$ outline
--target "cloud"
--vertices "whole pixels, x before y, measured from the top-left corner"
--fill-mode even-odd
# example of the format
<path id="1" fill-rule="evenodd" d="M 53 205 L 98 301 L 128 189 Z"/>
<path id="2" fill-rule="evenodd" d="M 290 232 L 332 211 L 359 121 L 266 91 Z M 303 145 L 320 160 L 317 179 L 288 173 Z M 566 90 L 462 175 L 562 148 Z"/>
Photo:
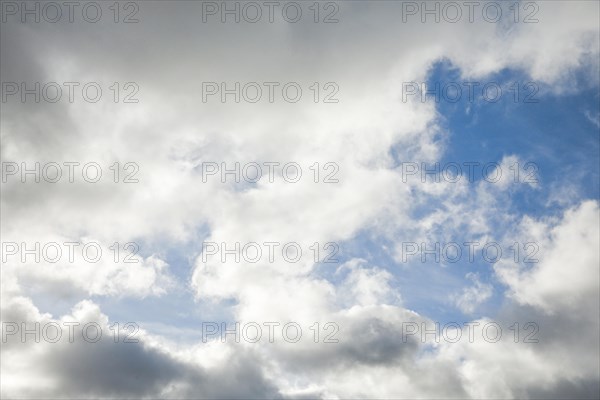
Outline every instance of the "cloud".
<path id="1" fill-rule="evenodd" d="M 474 312 L 477 307 L 491 297 L 493 292 L 493 286 L 489 284 L 485 284 L 481 282 L 476 274 L 472 273 L 468 273 L 465 277 L 473 282 L 473 286 L 468 287 L 463 289 L 461 293 L 453 296 L 453 300 L 458 308 L 465 313 L 470 314 Z"/>
<path id="2" fill-rule="evenodd" d="M 567 312 L 583 307 L 593 308 L 594 300 L 599 292 L 598 271 L 596 267 L 600 260 L 597 244 L 599 237 L 596 223 L 599 217 L 598 203 L 594 201 L 585 201 L 577 207 L 566 211 L 562 221 L 537 221 L 526 217 L 521 224 L 523 235 L 539 245 L 539 253 L 534 256 L 539 262 L 532 265 L 503 262 L 497 264 L 495 270 L 501 280 L 509 286 L 511 296 L 520 303 L 538 307 L 550 313 Z"/>
<path id="3" fill-rule="evenodd" d="M 3 343 L 3 396 L 36 398 L 59 397 L 96 398 L 100 396 L 120 398 L 131 397 L 142 398 L 159 396 L 167 398 L 178 398 L 196 396 L 203 398 L 255 398 L 278 397 L 278 390 L 263 377 L 259 369 L 254 367 L 255 358 L 245 353 L 243 348 L 229 354 L 220 366 L 212 365 L 210 370 L 205 369 L 192 359 L 184 359 L 172 349 L 159 345 L 143 331 L 133 332 L 124 329 L 116 334 L 115 327 L 92 301 L 83 301 L 74 306 L 71 314 L 55 320 L 48 315 L 40 315 L 31 304 L 27 312 L 11 311 L 8 322 L 17 323 L 26 322 L 28 329 L 32 329 L 35 322 L 41 323 L 40 331 L 44 332 L 44 326 L 53 323 L 65 330 L 58 342 L 50 343 L 42 338 L 54 335 L 52 328 L 40 335 L 42 339 L 38 344 L 30 337 L 23 342 L 19 334 L 7 336 L 7 342 Z M 94 323 L 101 329 L 100 339 L 96 341 L 97 330 L 91 328 L 85 340 L 82 327 Z M 77 323 L 70 334 L 64 322 Z M 197 357 L 202 355 L 203 349 L 198 349 Z M 4 319 L 8 313 L 3 312 Z M 23 362 L 25 356 L 28 362 Z"/>
<path id="4" fill-rule="evenodd" d="M 140 343 L 116 343 L 107 335 L 99 343 L 22 343 L 14 338 L 2 348 L 3 396 L 51 397 L 350 398 L 478 398 L 589 395 L 598 383 L 597 347 L 598 202 L 575 199 L 557 203 L 571 208 L 560 218 L 527 216 L 511 202 L 513 190 L 537 190 L 537 184 L 515 185 L 508 174 L 496 184 L 404 182 L 397 161 L 439 162 L 447 153 L 451 138 L 434 103 L 402 102 L 402 82 L 424 82 L 435 63 L 447 59 L 466 78 L 483 80 L 503 71 L 517 71 L 548 86 L 548 96 L 561 96 L 598 83 L 598 6 L 597 2 L 537 2 L 539 24 L 490 24 L 478 16 L 474 23 L 446 24 L 401 23 L 402 2 L 387 2 L 375 8 L 361 2 L 340 3 L 342 23 L 315 27 L 308 18 L 297 24 L 202 24 L 200 2 L 143 2 L 141 23 L 115 25 L 109 18 L 97 24 L 1 24 L 2 81 L 99 81 L 109 101 L 48 104 L 11 101 L 2 106 L 2 160 L 13 162 L 98 162 L 106 174 L 101 182 L 22 183 L 16 178 L 2 185 L 2 238 L 15 242 L 95 240 L 110 255 L 110 244 L 133 242 L 141 244 L 137 265 L 118 262 L 59 264 L 10 262 L 2 266 L 2 317 L 4 322 L 94 321 L 110 332 L 111 315 L 94 302 L 115 302 L 126 297 L 170 296 L 183 288 L 195 301 L 188 313 L 202 316 L 203 302 L 223 302 L 236 322 L 295 321 L 306 327 L 299 343 L 175 343 L 171 338 L 140 330 Z M 431 318 L 409 309 L 396 283 L 399 247 L 403 240 L 446 241 L 462 237 L 507 241 L 515 236 L 540 243 L 539 264 L 531 266 L 501 261 L 492 269 L 508 293 L 497 316 L 473 316 L 484 323 L 495 317 L 506 326 L 535 319 L 545 340 L 537 346 L 514 342 L 508 332 L 498 344 L 481 341 L 453 344 L 402 340 L 403 322 L 432 323 Z M 301 103 L 202 103 L 201 89 L 203 82 L 298 82 L 305 90 Z M 222 183 L 219 178 L 202 182 L 202 162 L 299 162 L 304 174 L 300 182 Z M 202 259 L 202 243 L 299 242 L 305 251 L 298 262 L 268 262 L 266 254 L 254 263 Z M 315 261 L 310 245 L 353 242 L 363 234 L 388 242 L 391 259 L 373 263 L 365 254 L 340 253 L 343 265 L 327 269 Z M 473 285 L 455 294 L 454 303 L 468 314 L 503 289 L 472 274 Z M 126 104 L 111 102 L 109 85 L 136 81 L 140 103 Z M 339 85 L 339 103 L 314 103 L 310 86 L 317 82 Z M 114 183 L 110 167 L 116 163 L 137 163 L 139 183 Z M 339 343 L 315 343 L 308 327 L 336 322 Z M 337 164 L 339 184 L 315 182 L 311 165 Z M 190 261 L 189 271 L 175 277 L 170 253 Z M 53 305 L 58 297 L 75 306 L 70 314 L 54 317 Z M 503 172 L 521 157 L 517 152 L 497 155 Z M 593 76 L 581 85 L 578 74 Z M 405 274 L 415 265 L 402 265 Z"/>

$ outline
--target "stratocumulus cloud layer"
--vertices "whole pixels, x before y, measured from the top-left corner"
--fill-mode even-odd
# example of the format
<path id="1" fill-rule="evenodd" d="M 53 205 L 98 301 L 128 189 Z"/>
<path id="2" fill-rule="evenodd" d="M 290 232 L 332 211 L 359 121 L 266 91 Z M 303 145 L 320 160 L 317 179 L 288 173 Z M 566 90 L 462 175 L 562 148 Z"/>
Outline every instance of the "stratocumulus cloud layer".
<path id="1" fill-rule="evenodd" d="M 600 7 L 597 1 L 436 2 L 378 1 L 297 2 L 199 1 L 38 2 L 2 0 L 0 33 L 1 115 L 1 297 L 2 346 L 0 394 L 4 398 L 372 399 L 595 399 L 600 397 L 600 149 Z"/>

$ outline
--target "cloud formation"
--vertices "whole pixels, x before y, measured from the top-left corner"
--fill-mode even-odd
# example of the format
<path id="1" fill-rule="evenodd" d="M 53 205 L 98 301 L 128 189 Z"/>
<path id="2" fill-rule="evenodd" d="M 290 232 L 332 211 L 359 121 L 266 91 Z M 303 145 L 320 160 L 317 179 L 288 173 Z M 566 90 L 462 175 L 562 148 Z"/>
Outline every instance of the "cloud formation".
<path id="1" fill-rule="evenodd" d="M 437 163 L 452 153 L 452 142 L 463 133 L 460 126 L 448 126 L 436 103 L 420 101 L 419 95 L 402 102 L 403 82 L 426 82 L 437 62 L 448 61 L 465 80 L 486 81 L 509 70 L 540 83 L 543 99 L 559 100 L 598 87 L 598 3 L 585 1 L 532 2 L 539 23 L 514 23 L 504 2 L 505 19 L 491 24 L 478 13 L 473 22 L 423 24 L 417 15 L 402 23 L 403 2 L 339 2 L 339 24 L 315 24 L 307 17 L 296 23 L 221 23 L 218 18 L 202 23 L 202 2 L 140 2 L 139 24 L 116 24 L 108 17 L 96 23 L 1 23 L 2 82 L 98 82 L 106 96 L 99 103 L 12 101 L 2 103 L 2 163 L 99 163 L 104 176 L 94 184 L 75 174 L 75 181 L 22 183 L 19 173 L 2 183 L 2 243 L 98 242 L 105 254 L 100 262 L 21 262 L 17 254 L 2 262 L 2 277 L 2 396 L 13 398 L 492 398 L 596 398 L 600 379 L 599 350 L 598 200 L 586 198 L 564 178 L 551 191 L 557 208 L 540 215 L 517 205 L 516 193 L 546 190 L 545 182 L 514 182 L 507 173 L 498 183 L 406 180 L 400 162 Z M 129 299 L 178 298 L 183 292 L 190 301 L 165 314 L 184 312 L 205 321 L 210 307 L 224 310 L 217 324 L 296 322 L 304 331 L 299 341 L 222 341 L 219 335 L 189 342 L 144 328 L 140 310 L 127 308 Z M 460 241 L 467 239 L 494 240 L 508 248 L 514 241 L 539 243 L 539 263 L 530 264 L 503 259 L 481 274 L 442 264 L 433 273 L 423 262 L 402 263 L 402 243 Z M 300 102 L 262 102 L 202 101 L 203 82 L 225 82 L 232 88 L 237 82 L 295 82 L 305 90 Z M 96 344 L 82 340 L 35 343 L 9 331 L 22 323 L 60 324 L 70 321 L 98 324 L 106 334 Z M 297 243 L 304 251 L 295 263 L 279 257 L 271 263 L 266 252 L 254 262 L 236 262 L 234 256 L 205 258 L 203 241 L 225 245 L 272 242 Z M 275 182 L 223 182 L 219 173 L 204 181 L 203 168 L 206 163 L 274 163 Z M 444 298 L 457 313 L 448 331 L 466 338 L 455 343 L 421 332 L 436 326 L 435 305 L 424 311 L 411 308 L 411 296 L 420 289 L 423 297 Z M 123 331 L 116 344 L 110 327 L 117 321 L 101 304 L 113 311 L 121 306 L 141 328 L 134 343 L 123 343 Z M 111 84 L 139 86 L 138 103 L 113 103 Z M 483 326 L 492 321 L 503 328 L 502 338 L 492 343 L 478 331 L 471 341 L 468 323 Z M 493 161 L 504 171 L 523 161 L 524 148 L 499 153 Z M 339 88 L 338 103 L 313 102 L 311 87 L 316 81 L 322 97 L 331 81 Z M 140 247 L 131 264 L 123 262 L 124 248 L 115 263 L 111 246 L 134 242 Z M 288 161 L 302 166 L 303 178 L 294 184 L 280 178 Z M 127 162 L 137 164 L 136 183 L 123 183 Z M 326 243 L 339 244 L 338 264 L 323 263 L 331 249 Z M 334 164 L 336 183 L 324 183 L 327 162 Z M 191 320 L 190 327 L 169 326 L 175 331 L 190 329 L 198 333 L 205 328 Z M 415 275 L 414 287 L 404 293 L 399 287 Z M 537 328 L 538 343 L 522 341 Z M 114 183 L 114 163 L 119 161 L 119 182 Z M 579 112 L 576 118 L 593 121 L 589 115 Z M 447 293 L 425 288 L 448 286 Z M 337 341 L 323 342 L 330 332 Z M 521 340 L 514 341 L 514 323 Z M 321 254 L 315 261 L 315 242 Z"/>

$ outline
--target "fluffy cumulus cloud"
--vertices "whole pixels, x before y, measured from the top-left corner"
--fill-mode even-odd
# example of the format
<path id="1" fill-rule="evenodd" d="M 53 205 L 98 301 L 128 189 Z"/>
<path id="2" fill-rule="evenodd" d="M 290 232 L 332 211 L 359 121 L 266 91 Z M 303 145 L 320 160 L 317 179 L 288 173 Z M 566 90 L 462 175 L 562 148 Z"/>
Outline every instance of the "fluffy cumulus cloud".
<path id="1" fill-rule="evenodd" d="M 574 311 L 589 308 L 590 312 L 598 308 L 598 282 L 599 272 L 596 266 L 600 261 L 599 250 L 594 244 L 600 239 L 596 223 L 600 216 L 597 202 L 587 200 L 577 207 L 566 211 L 563 219 L 557 222 L 551 221 L 537 221 L 525 217 L 520 227 L 526 235 L 542 246 L 539 264 L 532 268 L 528 268 L 512 263 L 499 263 L 496 267 L 496 272 L 502 281 L 506 283 L 510 289 L 508 294 L 520 304 L 533 306 L 551 314 Z"/>
<path id="2" fill-rule="evenodd" d="M 15 88 L 4 82 L 58 82 L 67 97 L 65 82 L 78 82 L 74 101 L 34 102 L 34 96 L 7 95 L 2 104 L 2 294 L 2 397 L 11 398 L 595 398 L 599 397 L 599 203 L 554 163 L 543 179 L 528 179 L 530 158 L 551 159 L 544 143 L 520 144 L 527 132 L 555 128 L 540 115 L 524 121 L 507 148 L 487 139 L 480 149 L 466 140 L 469 125 L 451 122 L 438 103 L 405 94 L 406 83 L 427 82 L 441 62 L 453 66 L 462 81 L 490 82 L 507 73 L 538 84 L 541 105 L 598 96 L 599 5 L 588 0 L 481 4 L 457 22 L 421 20 L 422 2 L 343 2 L 318 4 L 320 20 L 333 11 L 339 23 L 314 23 L 315 10 L 303 2 L 300 22 L 287 22 L 277 7 L 271 23 L 266 5 L 260 22 L 221 22 L 221 13 L 202 15 L 228 3 L 155 1 L 119 3 L 120 19 L 134 10 L 139 23 L 114 23 L 114 10 L 102 2 L 103 15 L 97 23 L 86 22 L 75 9 L 75 22 L 20 22 L 20 7 L 35 7 L 34 2 L 4 2 L 0 42 L 3 95 Z M 433 266 L 418 255 L 406 261 L 407 244 L 464 242 L 493 242 L 512 253 L 491 263 L 480 259 L 466 267 L 443 260 Z M 478 159 L 485 146 L 499 178 L 470 181 L 451 174 L 438 182 L 406 168 L 452 160 L 459 162 Z M 264 97 L 255 103 L 216 94 L 203 101 L 207 82 L 259 83 Z M 597 129 L 597 113 L 577 104 L 564 129 Z M 92 103 L 82 99 L 81 86 L 95 81 L 103 88 L 102 100 Z M 491 118 L 480 108 L 464 112 L 508 124 L 516 111 L 509 107 Z M 304 91 L 299 102 L 284 101 L 281 87 L 295 81 Z M 84 179 L 82 171 L 89 162 L 99 166 L 103 175 L 96 183 Z M 63 176 L 56 184 L 47 180 L 55 171 L 48 163 L 59 163 Z M 572 138 L 563 138 L 564 153 L 579 151 Z M 282 177 L 296 177 L 291 162 L 301 167 L 302 175 L 295 184 Z M 32 169 L 40 162 L 40 183 L 22 168 Z M 273 103 L 263 82 L 277 82 Z M 598 161 L 597 135 L 589 145 Z M 262 179 L 254 181 L 255 166 L 262 166 Z M 234 178 L 235 162 L 240 164 L 239 183 Z M 251 12 L 241 2 L 227 4 Z M 131 93 L 139 102 L 122 102 Z M 503 18 L 489 22 L 498 9 Z"/>

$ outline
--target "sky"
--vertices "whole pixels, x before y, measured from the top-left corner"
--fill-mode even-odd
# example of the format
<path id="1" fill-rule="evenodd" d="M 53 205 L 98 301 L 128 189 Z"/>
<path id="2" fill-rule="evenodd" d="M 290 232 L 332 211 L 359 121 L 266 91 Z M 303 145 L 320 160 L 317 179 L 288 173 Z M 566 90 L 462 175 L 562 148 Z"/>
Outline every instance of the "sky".
<path id="1" fill-rule="evenodd" d="M 600 2 L 576 0 L 449 2 L 372 1 L 222 2 L 201 1 L 31 2 L 1 0 L 0 34 L 1 271 L 0 315 L 1 327 L 0 394 L 3 398 L 338 399 L 600 399 Z"/>

